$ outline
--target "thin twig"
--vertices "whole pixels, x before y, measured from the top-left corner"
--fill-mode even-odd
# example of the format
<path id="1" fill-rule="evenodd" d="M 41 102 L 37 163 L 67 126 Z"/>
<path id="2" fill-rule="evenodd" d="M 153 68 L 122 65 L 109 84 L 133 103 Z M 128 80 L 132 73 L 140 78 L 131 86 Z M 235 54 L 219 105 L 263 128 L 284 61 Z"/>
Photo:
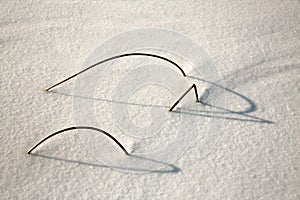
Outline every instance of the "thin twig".
<path id="1" fill-rule="evenodd" d="M 64 129 L 58 131 L 54 133 L 49 135 L 43 139 L 30 149 L 27 153 L 29 154 L 36 148 L 45 141 L 54 136 L 58 134 L 62 133 L 66 131 L 77 129 L 87 129 L 94 130 L 100 132 L 104 134 L 110 138 L 123 150 L 126 155 L 130 155 L 121 143 L 115 138 L 110 134 L 100 129 L 94 127 L 82 126 L 78 126 L 76 127 L 71 127 Z"/>
<path id="2" fill-rule="evenodd" d="M 44 91 L 48 91 L 53 88 L 71 79 L 88 70 L 95 67 L 96 66 L 109 61 L 123 57 L 134 56 L 146 56 L 158 58 L 166 61 L 172 64 L 178 68 L 185 77 L 186 75 L 184 71 L 178 64 L 173 61 L 169 59 L 158 55 L 146 53 L 126 53 L 128 54 L 123 54 L 111 57 L 96 63 L 77 73 L 55 84 L 45 89 L 44 90 Z"/>
<path id="3" fill-rule="evenodd" d="M 183 98 L 193 87 L 194 89 L 196 98 L 196 102 L 199 102 L 198 94 L 196 85 L 194 84 L 190 87 L 189 87 L 187 91 L 175 102 L 169 110 L 170 111 L 172 111 L 176 106 Z"/>

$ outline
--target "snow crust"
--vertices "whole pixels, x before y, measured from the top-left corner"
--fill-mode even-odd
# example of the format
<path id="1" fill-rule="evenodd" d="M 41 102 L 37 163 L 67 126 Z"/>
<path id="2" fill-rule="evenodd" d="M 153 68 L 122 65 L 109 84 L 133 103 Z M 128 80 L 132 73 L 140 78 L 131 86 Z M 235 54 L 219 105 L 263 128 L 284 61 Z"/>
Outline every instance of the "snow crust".
<path id="1" fill-rule="evenodd" d="M 167 2 L 155 1 L 1 1 L 0 5 L 0 74 L 1 110 L 0 147 L 1 151 L 0 164 L 1 177 L 0 182 L 0 199 L 196 199 L 300 199 L 300 139 L 299 135 L 300 127 L 300 35 L 299 2 L 290 0 L 250 1 L 239 0 L 235 1 L 218 0 L 193 2 L 173 1 Z M 169 163 L 160 163 L 165 166 L 152 172 L 151 167 L 148 173 L 134 173 L 113 168 L 109 165 L 101 164 L 85 147 L 76 132 L 60 135 L 45 143 L 36 150 L 37 155 L 27 155 L 26 151 L 43 137 L 60 129 L 75 125 L 73 117 L 73 93 L 75 81 L 71 81 L 46 94 L 42 89 L 61 80 L 78 71 L 89 54 L 100 44 L 112 36 L 127 31 L 147 27 L 157 27 L 172 30 L 191 38 L 203 48 L 217 67 L 220 79 L 205 83 L 205 87 L 200 88 L 203 100 L 209 101 L 209 97 L 226 96 L 226 105 L 221 108 L 213 108 L 190 113 L 189 117 L 194 116 L 199 122 L 200 130 L 213 119 L 217 127 L 218 141 L 205 157 L 198 145 L 205 137 L 200 134 L 179 159 Z M 148 123 L 149 119 L 146 112 L 131 110 L 131 119 L 139 125 Z M 131 152 L 143 150 L 135 140 L 120 137 Z M 140 100 L 137 95 L 144 96 L 143 90 L 138 90 L 135 96 L 130 97 L 133 102 Z M 148 145 L 155 150 L 155 142 Z M 126 60 L 126 64 L 134 62 Z M 178 107 L 185 105 L 183 101 Z"/>

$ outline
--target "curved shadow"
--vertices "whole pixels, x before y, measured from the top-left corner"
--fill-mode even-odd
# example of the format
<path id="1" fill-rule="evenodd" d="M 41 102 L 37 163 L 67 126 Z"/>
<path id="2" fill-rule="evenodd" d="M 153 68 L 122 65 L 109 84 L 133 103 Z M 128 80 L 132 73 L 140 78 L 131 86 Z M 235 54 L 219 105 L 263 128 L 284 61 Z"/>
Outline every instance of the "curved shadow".
<path id="1" fill-rule="evenodd" d="M 31 154 L 31 152 L 41 144 L 52 137 L 61 133 L 72 130 L 79 129 L 87 129 L 96 131 L 100 132 L 104 134 L 110 138 L 123 150 L 126 155 L 130 155 L 121 143 L 115 138 L 110 134 L 100 129 L 94 127 L 84 126 L 78 126 L 76 127 L 71 127 L 64 129 L 58 131 L 54 133 L 49 135 L 43 139 L 30 149 L 30 150 L 26 153 Z"/>
<path id="2" fill-rule="evenodd" d="M 247 114 L 253 112 L 257 109 L 257 108 L 256 104 L 250 99 L 247 97 L 241 94 L 223 86 L 213 82 L 196 77 L 192 76 L 186 76 L 189 78 L 201 81 L 212 85 L 210 88 L 206 89 L 205 93 L 200 96 L 199 102 L 204 105 L 207 106 L 221 110 L 225 111 L 224 112 L 212 111 L 187 110 L 192 112 L 180 112 L 183 114 L 187 114 L 197 116 L 207 117 L 214 118 L 221 118 L 225 119 L 238 121 L 255 122 L 273 124 L 274 122 L 254 116 Z M 211 90 L 213 90 L 213 87 L 217 87 L 220 88 L 237 96 L 244 100 L 249 105 L 248 108 L 242 111 L 236 111 L 228 109 L 218 106 L 210 104 L 206 102 L 205 102 Z M 227 114 L 237 114 L 251 119 L 245 119 L 230 117 L 222 116 L 218 116 L 205 114 L 201 114 L 201 113 L 220 114 L 226 115 Z"/>
<path id="3" fill-rule="evenodd" d="M 185 109 L 188 111 L 173 111 L 174 113 L 179 114 L 190 115 L 198 117 L 204 117 L 218 119 L 223 119 L 235 121 L 248 122 L 263 123 L 270 124 L 274 124 L 274 122 L 265 119 L 250 115 L 242 113 L 243 114 L 237 113 L 229 113 L 230 114 L 236 114 L 241 115 L 248 118 L 240 118 L 236 117 L 224 116 L 225 115 L 223 114 L 228 114 L 224 112 L 223 113 L 219 112 L 205 111 L 201 111 L 197 110 Z M 211 115 L 213 112 L 213 114 L 218 113 L 222 114 L 224 115 Z M 206 113 L 208 114 L 205 114 Z"/>
<path id="4" fill-rule="evenodd" d="M 129 168 L 114 166 L 103 165 L 95 163 L 84 162 L 80 161 L 67 159 L 49 156 L 47 155 L 38 154 L 34 153 L 31 153 L 31 155 L 41 157 L 46 159 L 50 159 L 55 160 L 62 161 L 66 162 L 79 164 L 89 166 L 105 168 L 114 169 L 125 171 L 139 172 L 146 173 L 177 173 L 181 171 L 181 169 L 174 165 L 165 163 L 163 162 L 139 156 L 132 155 L 129 157 L 127 158 L 133 157 L 138 159 L 145 160 L 161 164 L 163 166 L 161 169 L 157 170 L 146 169 L 138 168 Z"/>
<path id="5" fill-rule="evenodd" d="M 172 113 L 179 114 L 177 113 L 192 115 L 196 116 L 214 118 L 232 120 L 236 121 L 251 122 L 264 123 L 268 123 L 272 124 L 274 122 L 253 116 L 246 113 L 241 113 L 227 110 L 221 107 L 215 106 L 213 106 L 209 104 L 204 104 L 204 105 L 216 108 L 220 110 L 224 110 L 224 112 L 212 111 L 200 110 L 184 109 L 188 112 L 182 111 L 178 112 L 180 111 L 173 110 Z M 54 90 L 55 91 L 49 91 L 49 93 L 52 93 L 57 95 L 61 95 L 74 98 L 78 98 L 90 100 L 95 101 L 114 103 L 127 105 L 131 105 L 144 107 L 163 108 L 170 108 L 167 106 L 150 104 L 136 103 L 132 102 L 118 101 L 110 99 L 97 98 L 93 97 L 89 97 L 74 95 L 66 93 L 58 92 Z M 235 117 L 226 117 L 227 114 L 236 114 L 249 118 L 251 119 L 246 119 Z M 210 115 L 212 114 L 221 114 L 219 115 Z M 199 103 L 203 104 L 203 101 Z"/>
<path id="6" fill-rule="evenodd" d="M 123 54 L 111 57 L 104 60 L 98 62 L 77 73 L 55 84 L 45 89 L 45 91 L 48 91 L 53 88 L 75 77 L 82 73 L 103 63 L 120 58 L 124 57 L 133 56 L 145 56 L 152 57 L 164 60 L 170 63 L 176 67 L 180 70 L 184 77 L 186 76 L 186 73 L 184 71 L 178 64 L 171 60 L 165 57 L 154 54 L 146 53 L 126 53 L 128 54 Z"/>
<path id="7" fill-rule="evenodd" d="M 212 87 L 208 89 L 207 89 L 205 94 L 201 95 L 200 100 L 200 102 L 204 105 L 211 106 L 209 107 L 214 107 L 219 109 L 223 109 L 223 110 L 231 113 L 238 114 L 249 113 L 255 111 L 257 108 L 256 104 L 250 99 L 247 97 L 230 89 L 220 85 L 214 82 L 213 82 L 199 78 L 192 76 L 186 76 L 189 78 L 195 79 L 200 81 L 208 83 L 216 87 L 218 87 L 237 96 L 246 101 L 249 106 L 246 110 L 242 111 L 235 111 L 227 109 L 226 109 L 216 106 L 206 103 L 205 100 L 209 94 L 210 90 L 212 90 Z"/>
<path id="8" fill-rule="evenodd" d="M 265 62 L 267 60 L 263 60 L 248 66 L 238 69 L 232 73 L 222 78 L 222 80 L 225 80 L 230 83 L 233 82 L 237 84 L 241 84 L 246 82 L 264 78 L 271 76 L 275 74 L 285 72 L 291 70 L 299 70 L 300 68 L 300 63 L 298 63 L 293 65 L 289 65 L 275 66 L 271 68 L 259 68 L 259 74 L 256 74 L 257 69 L 256 67 L 261 64 Z M 249 113 L 255 111 L 257 108 L 255 103 L 250 99 L 245 96 L 234 91 L 230 89 L 218 84 L 215 82 L 208 81 L 197 77 L 191 76 L 186 76 L 193 79 L 194 79 L 214 85 L 208 89 L 208 92 L 213 89 L 213 86 L 226 90 L 226 91 L 238 96 L 248 103 L 249 107 L 243 111 L 236 111 L 224 109 L 228 112 L 238 114 L 245 113 Z M 202 98 L 202 102 L 205 106 L 205 94 L 201 96 Z M 208 105 L 212 107 L 214 106 L 212 105 Z"/>

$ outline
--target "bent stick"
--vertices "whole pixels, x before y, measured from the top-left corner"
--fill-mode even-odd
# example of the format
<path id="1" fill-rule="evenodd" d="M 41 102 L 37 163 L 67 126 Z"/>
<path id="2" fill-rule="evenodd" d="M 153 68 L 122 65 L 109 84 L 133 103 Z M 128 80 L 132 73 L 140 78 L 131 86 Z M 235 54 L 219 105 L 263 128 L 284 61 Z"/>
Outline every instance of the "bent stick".
<path id="1" fill-rule="evenodd" d="M 84 126 L 78 126 L 76 127 L 71 127 L 64 129 L 58 131 L 54 133 L 49 135 L 40 141 L 27 152 L 29 154 L 41 144 L 50 138 L 58 134 L 62 133 L 66 131 L 77 129 L 87 129 L 94 130 L 100 132 L 104 134 L 110 138 L 123 150 L 126 155 L 130 155 L 121 143 L 115 138 L 110 134 L 100 129 L 94 127 Z"/>
<path id="2" fill-rule="evenodd" d="M 158 58 L 166 61 L 172 64 L 178 68 L 184 76 L 186 76 L 185 72 L 183 70 L 178 64 L 173 61 L 169 59 L 158 55 L 146 53 L 126 53 L 128 54 L 123 54 L 111 57 L 96 63 L 77 73 L 55 84 L 43 90 L 48 91 L 53 88 L 75 77 L 82 73 L 103 63 L 116 59 L 123 57 L 134 56 L 146 56 Z"/>
<path id="3" fill-rule="evenodd" d="M 190 87 L 189 87 L 187 91 L 175 102 L 169 110 L 170 111 L 172 111 L 176 106 L 183 98 L 193 87 L 194 89 L 196 98 L 196 102 L 199 102 L 197 88 L 195 84 L 194 84 Z"/>

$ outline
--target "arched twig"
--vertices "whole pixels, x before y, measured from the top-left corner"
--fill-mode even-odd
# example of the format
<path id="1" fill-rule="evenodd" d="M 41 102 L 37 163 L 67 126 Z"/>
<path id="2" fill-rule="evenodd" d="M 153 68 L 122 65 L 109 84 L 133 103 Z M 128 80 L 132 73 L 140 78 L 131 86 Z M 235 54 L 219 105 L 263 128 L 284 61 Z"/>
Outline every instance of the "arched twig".
<path id="1" fill-rule="evenodd" d="M 171 60 L 162 56 L 157 55 L 153 54 L 145 53 L 126 53 L 128 54 L 123 54 L 111 57 L 96 63 L 77 73 L 55 84 L 45 89 L 45 91 L 48 91 L 53 88 L 71 79 L 88 70 L 95 67 L 96 66 L 109 61 L 123 57 L 134 56 L 146 56 L 158 58 L 166 61 L 172 64 L 178 68 L 184 76 L 186 76 L 185 72 L 183 70 L 178 64 Z"/>
<path id="2" fill-rule="evenodd" d="M 64 129 L 58 131 L 52 134 L 51 134 L 43 139 L 30 149 L 27 153 L 29 154 L 36 148 L 45 141 L 50 138 L 58 134 L 62 133 L 66 131 L 77 129 L 88 129 L 97 131 L 102 133 L 109 137 L 123 150 L 126 155 L 130 155 L 121 143 L 115 138 L 110 134 L 100 129 L 94 127 L 82 126 L 79 126 L 75 127 L 71 127 Z"/>

